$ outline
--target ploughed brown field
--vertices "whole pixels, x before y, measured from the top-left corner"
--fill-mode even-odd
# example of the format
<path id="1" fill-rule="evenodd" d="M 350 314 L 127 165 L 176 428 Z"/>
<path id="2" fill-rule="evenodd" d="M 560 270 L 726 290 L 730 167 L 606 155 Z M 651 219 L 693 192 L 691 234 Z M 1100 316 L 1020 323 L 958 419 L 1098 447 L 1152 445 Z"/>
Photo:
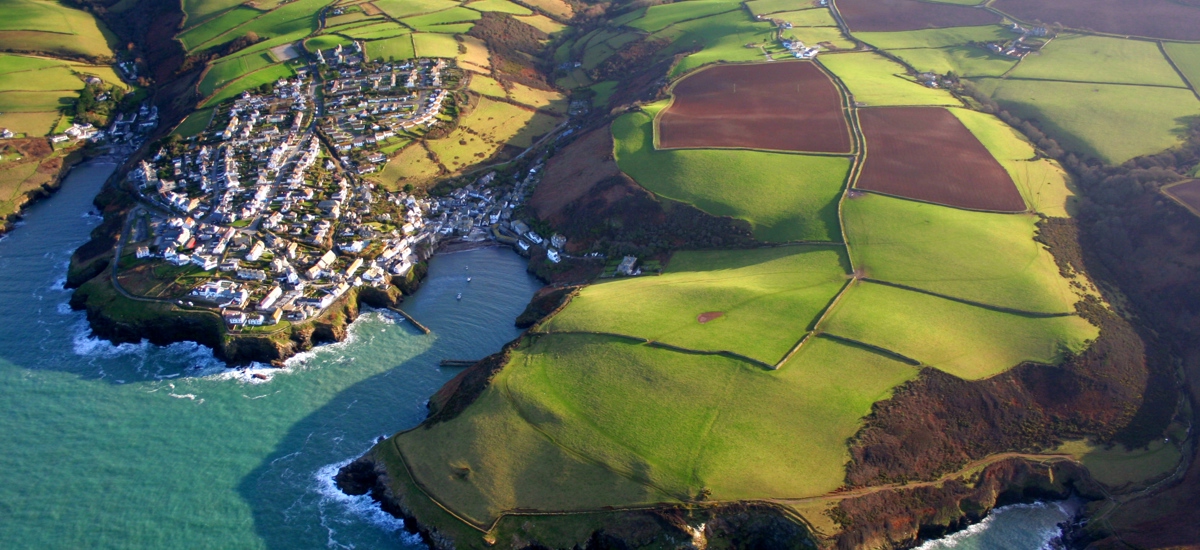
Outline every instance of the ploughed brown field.
<path id="1" fill-rule="evenodd" d="M 1164 191 L 1168 194 L 1187 205 L 1195 211 L 1200 212 L 1200 180 L 1192 180 L 1174 185 Z"/>
<path id="2" fill-rule="evenodd" d="M 1048 24 L 1060 23 L 1067 27 L 1117 34 L 1183 40 L 1200 40 L 1200 0 L 996 0 L 993 7 L 1020 19 Z"/>
<path id="3" fill-rule="evenodd" d="M 906 198 L 971 209 L 1018 212 L 1027 210 L 1022 197 L 1008 174 L 983 145 L 952 113 L 942 108 L 916 107 L 859 109 L 859 118 L 867 144 L 867 154 L 856 187 Z"/>
<path id="4" fill-rule="evenodd" d="M 843 114 L 841 96 L 830 78 L 813 63 L 804 60 L 773 63 L 717 66 L 702 70 L 683 79 L 673 89 L 674 101 L 658 119 L 658 145 L 662 148 L 743 148 L 810 152 L 851 153 L 851 139 L 848 126 Z"/>
<path id="5" fill-rule="evenodd" d="M 1000 16 L 980 8 L 947 4 L 939 4 L 914 0 L 838 0 L 837 7 L 850 30 L 864 32 L 881 32 L 984 25 L 1001 23 Z"/>

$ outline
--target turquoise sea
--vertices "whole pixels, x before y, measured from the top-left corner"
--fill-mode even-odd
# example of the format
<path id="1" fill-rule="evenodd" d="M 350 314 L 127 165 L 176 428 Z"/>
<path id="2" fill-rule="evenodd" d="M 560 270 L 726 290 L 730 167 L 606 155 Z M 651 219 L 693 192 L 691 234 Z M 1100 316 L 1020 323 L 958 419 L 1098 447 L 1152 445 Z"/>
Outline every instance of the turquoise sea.
<path id="1" fill-rule="evenodd" d="M 490 354 L 519 334 L 511 324 L 540 284 L 525 273 L 524 261 L 509 250 L 492 248 L 435 257 L 425 286 L 405 303 L 404 308 L 434 332 L 425 336 L 390 313 L 369 312 L 352 325 L 349 339 L 290 360 L 288 369 L 228 370 L 207 349 L 188 343 L 160 347 L 144 344 L 114 345 L 90 336 L 83 314 L 68 309 L 69 292 L 61 288 L 68 259 L 100 219 L 89 213 L 92 199 L 114 165 L 90 164 L 75 169 L 57 195 L 29 209 L 27 220 L 0 241 L 0 499 L 0 548 L 420 548 L 422 544 L 364 497 L 346 498 L 331 485 L 335 469 L 366 451 L 377 437 L 416 425 L 424 416 L 426 398 L 459 370 L 439 368 L 441 358 L 474 359 Z M 977 533 L 1027 532 L 1031 514 L 998 514 Z M 993 548 L 973 543 L 969 532 L 936 548 Z M 1042 531 L 1062 514 L 1033 512 Z M 1035 548 L 1032 537 L 1020 545 L 995 548 Z M 267 382 L 251 377 L 253 371 L 271 375 Z"/>

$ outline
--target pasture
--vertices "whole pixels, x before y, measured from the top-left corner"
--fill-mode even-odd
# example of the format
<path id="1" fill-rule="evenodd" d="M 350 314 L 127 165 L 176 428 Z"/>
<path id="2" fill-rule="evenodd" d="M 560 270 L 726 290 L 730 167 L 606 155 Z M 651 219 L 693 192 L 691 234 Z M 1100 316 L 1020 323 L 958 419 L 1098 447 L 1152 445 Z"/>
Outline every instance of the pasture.
<path id="1" fill-rule="evenodd" d="M 527 16 L 515 16 L 516 19 L 548 34 L 553 34 L 561 31 L 567 28 L 567 26 L 541 14 L 534 14 Z"/>
<path id="2" fill-rule="evenodd" d="M 747 14 L 740 10 L 678 23 L 650 35 L 654 39 L 665 39 L 672 42 L 657 54 L 660 58 L 673 56 L 677 53 L 700 48 L 699 52 L 687 56 L 675 67 L 670 76 L 675 77 L 707 64 L 724 61 L 729 62 L 761 61 L 766 59 L 758 47 L 747 47 L 747 44 L 774 44 L 773 27 L 769 22 L 752 21 Z"/>
<path id="3" fill-rule="evenodd" d="M 874 401 L 888 396 L 892 388 L 915 375 L 913 367 L 870 352 L 824 339 L 814 340 L 812 350 L 803 350 L 778 372 L 719 357 L 685 354 L 655 348 L 620 339 L 586 335 L 540 336 L 518 351 L 497 380 L 521 416 L 561 446 L 602 464 L 629 479 L 649 484 L 677 498 L 686 498 L 707 487 L 716 499 L 816 496 L 841 486 L 848 457 L 843 441 L 855 432 Z"/>
<path id="4" fill-rule="evenodd" d="M 211 65 L 198 85 L 198 89 L 203 97 L 207 97 L 226 84 L 243 76 L 273 64 L 274 62 L 268 54 L 263 53 L 224 58 Z"/>
<path id="5" fill-rule="evenodd" d="M 849 153 L 851 149 L 850 130 L 842 108 L 841 94 L 827 75 L 811 62 L 797 61 L 759 64 L 713 66 L 700 70 L 680 80 L 671 90 L 674 100 L 657 118 L 657 145 L 663 149 L 686 148 L 737 148 L 838 153 Z"/>
<path id="6" fill-rule="evenodd" d="M 47 135 L 63 115 L 57 110 L 44 111 L 18 112 L 0 111 L 0 128 L 6 128 L 17 134 L 23 134 L 28 137 L 34 137 Z"/>
<path id="7" fill-rule="evenodd" d="M 391 61 L 409 59 L 416 57 L 414 45 L 414 41 L 417 35 L 404 35 L 386 39 L 369 41 L 364 44 L 364 48 L 367 56 L 371 59 L 381 59 Z"/>
<path id="8" fill-rule="evenodd" d="M 975 212 L 869 194 L 843 202 L 843 218 L 854 268 L 872 279 L 904 285 L 955 298 L 1002 308 L 1039 313 L 1070 313 L 1077 298 L 1068 281 L 1061 276 L 1053 257 L 1042 245 L 1034 240 L 1037 218 L 1031 215 Z"/>
<path id="9" fill-rule="evenodd" d="M 966 109 L 954 108 L 949 110 L 979 140 L 1005 169 L 1016 185 L 1030 210 L 1052 217 L 1066 217 L 1075 194 L 1067 175 L 1056 160 L 1045 158 L 1037 158 L 1034 146 L 1018 131 L 992 115 Z"/>
<path id="10" fill-rule="evenodd" d="M 970 7 L 947 4 L 938 4 L 916 0 L 842 0 L 837 3 L 840 12 L 851 32 L 880 32 L 907 31 L 934 28 L 963 27 L 999 24 L 1002 18 L 990 12 Z"/>
<path id="11" fill-rule="evenodd" d="M 454 171 L 466 168 L 491 157 L 507 145 L 520 148 L 530 147 L 535 139 L 553 129 L 561 121 L 556 117 L 481 96 L 477 105 L 460 119 L 459 127 L 444 139 L 427 140 L 426 145 L 449 170 Z"/>
<path id="12" fill-rule="evenodd" d="M 568 3 L 563 0 L 526 0 L 522 3 L 532 6 L 541 10 L 553 17 L 563 20 L 568 20 L 574 16 L 573 8 Z"/>
<path id="13" fill-rule="evenodd" d="M 1170 58 L 1183 74 L 1192 87 L 1200 86 L 1200 44 L 1189 44 L 1170 42 L 1165 42 L 1163 45 Z"/>
<path id="14" fill-rule="evenodd" d="M 459 65 L 476 73 L 489 74 L 491 69 L 490 54 L 486 44 L 480 39 L 470 36 L 458 36 L 465 52 L 459 54 L 458 59 Z"/>
<path id="15" fill-rule="evenodd" d="M 952 72 L 962 77 L 1000 77 L 1017 63 L 1015 59 L 993 53 L 987 50 L 971 46 L 952 46 L 943 48 L 925 48 L 894 50 L 889 52 L 921 72 L 930 72 L 941 75 Z"/>
<path id="16" fill-rule="evenodd" d="M 476 21 L 482 17 L 481 13 L 477 11 L 463 7 L 452 8 L 432 13 L 401 19 L 401 22 L 417 30 L 422 30 L 426 27 L 444 24 Z"/>
<path id="17" fill-rule="evenodd" d="M 819 329 L 831 335 L 850 339 L 892 351 L 961 378 L 972 380 L 990 377 L 1004 372 L 1026 361 L 1050 364 L 1058 364 L 1067 353 L 1080 353 L 1098 334 L 1098 329 L 1078 316 L 1034 317 L 991 310 L 913 291 L 863 281 L 849 288 L 830 316 L 826 317 Z"/>
<path id="18" fill-rule="evenodd" d="M 375 180 L 388 189 L 394 191 L 402 188 L 406 184 L 422 185 L 437 176 L 441 173 L 441 167 L 430 158 L 425 148 L 419 143 L 413 143 L 403 149 L 396 155 L 389 160 L 382 171 L 368 175 L 367 178 Z"/>
<path id="19" fill-rule="evenodd" d="M 1185 87 L 1186 85 L 1164 57 L 1157 44 L 1151 42 L 1085 35 L 1062 35 L 1051 41 L 1037 54 L 1028 55 L 1010 74 L 1009 78 L 1022 78 L 1069 81 Z"/>
<path id="20" fill-rule="evenodd" d="M 177 37 L 185 49 L 190 52 L 195 51 L 209 42 L 239 26 L 263 14 L 263 12 L 256 10 L 239 6 L 210 19 L 181 33 Z"/>
<path id="21" fill-rule="evenodd" d="M 886 50 L 918 48 L 936 48 L 963 45 L 973 42 L 991 42 L 1012 40 L 1016 35 L 1003 25 L 985 25 L 979 26 L 926 29 L 898 32 L 858 32 L 854 33 L 857 38 L 878 48 Z"/>
<path id="22" fill-rule="evenodd" d="M 533 88 L 517 82 L 511 82 L 508 94 L 509 99 L 530 107 L 559 115 L 567 115 L 568 101 L 566 96 L 556 91 Z"/>
<path id="23" fill-rule="evenodd" d="M 959 101 L 942 89 L 930 89 L 910 79 L 903 66 L 877 54 L 868 52 L 827 55 L 819 57 L 819 62 L 843 81 L 856 102 L 865 106 L 960 105 Z"/>
<path id="24" fill-rule="evenodd" d="M 507 98 L 507 92 L 501 84 L 491 77 L 480 74 L 474 74 L 471 77 L 468 89 L 477 93 L 497 98 Z"/>
<path id="25" fill-rule="evenodd" d="M 445 34 L 433 33 L 415 33 L 411 35 L 417 57 L 452 58 L 456 58 L 459 54 L 459 46 L 454 37 Z"/>
<path id="26" fill-rule="evenodd" d="M 373 4 L 390 17 L 398 19 L 405 17 L 459 7 L 459 3 L 452 0 L 374 0 Z"/>
<path id="27" fill-rule="evenodd" d="M 642 17 L 629 23 L 628 26 L 648 32 L 655 32 L 678 22 L 696 19 L 716 14 L 738 10 L 738 5 L 727 0 L 688 0 L 690 1 L 650 6 Z"/>
<path id="28" fill-rule="evenodd" d="M 289 78 L 295 76 L 295 71 L 287 63 L 274 64 L 231 81 L 201 103 L 200 108 L 215 106 L 228 99 L 238 96 L 244 91 L 259 87 L 264 84 L 273 83 L 282 78 Z"/>
<path id="29" fill-rule="evenodd" d="M 827 27 L 836 26 L 836 22 L 829 10 L 822 8 L 814 8 L 802 10 L 777 13 L 771 15 L 770 18 L 786 21 L 795 26 L 802 27 L 826 26 Z"/>
<path id="30" fill-rule="evenodd" d="M 1083 29 L 1106 33 L 1191 41 L 1200 40 L 1200 27 L 1195 24 L 1200 14 L 1200 8 L 1193 4 L 1168 0 L 1147 0 L 1136 2 L 1128 2 L 1121 0 L 1059 0 L 1052 2 L 1041 0 L 995 0 L 991 6 L 1026 21 L 1034 20 L 1059 22 L 1068 28 Z"/>
<path id="31" fill-rule="evenodd" d="M 836 204 L 849 170 L 849 159 L 840 157 L 812 156 L 742 150 L 655 150 L 653 142 L 653 117 L 663 105 L 647 106 L 648 112 L 631 112 L 617 119 L 611 126 L 615 142 L 615 157 L 622 170 L 645 188 L 658 195 L 692 204 L 709 214 L 739 218 L 751 223 L 755 238 L 769 242 L 810 241 L 839 241 L 840 235 Z"/>
<path id="32" fill-rule="evenodd" d="M 305 49 L 310 53 L 314 53 L 319 50 L 324 50 L 333 48 L 339 45 L 345 46 L 350 45 L 353 41 L 349 38 L 333 34 L 324 34 L 305 40 L 304 45 Z"/>
<path id="33" fill-rule="evenodd" d="M 867 154 L 855 187 L 907 198 L 970 209 L 1015 212 L 1026 211 L 1026 205 L 1009 175 L 980 141 L 952 114 L 944 108 L 911 107 L 861 109 L 857 113 L 867 144 Z"/>
<path id="34" fill-rule="evenodd" d="M 96 58 L 111 57 L 116 38 L 102 23 L 89 13 L 53 0 L 0 0 L 0 10 L 5 16 L 0 22 L 0 50 L 35 52 Z"/>
<path id="35" fill-rule="evenodd" d="M 801 338 L 846 283 L 850 266 L 842 249 L 828 246 L 786 246 L 746 250 L 694 251 L 676 252 L 662 275 L 613 280 L 587 286 L 565 308 L 540 328 L 547 332 L 596 332 L 622 334 L 698 351 L 730 351 L 772 365 L 780 361 Z M 706 319 L 705 314 L 721 313 L 719 317 Z"/>
<path id="36" fill-rule="evenodd" d="M 478 0 L 467 3 L 466 7 L 482 12 L 490 11 L 495 12 L 506 13 L 514 15 L 531 15 L 533 11 L 525 7 L 514 3 L 508 0 Z"/>
<path id="37" fill-rule="evenodd" d="M 783 32 L 784 36 L 791 39 L 800 41 L 810 46 L 815 45 L 821 46 L 823 50 L 846 49 L 851 49 L 855 48 L 855 43 L 844 35 L 838 27 L 794 27 Z M 773 52 L 779 55 L 788 56 L 786 52 Z"/>
<path id="38" fill-rule="evenodd" d="M 996 101 L 1019 117 L 1038 121 L 1042 130 L 1062 144 L 1065 148 L 1095 157 L 1109 164 L 1119 164 L 1137 156 L 1156 153 L 1179 144 L 1189 120 L 1200 115 L 1200 103 L 1190 90 L 1170 88 L 1061 82 L 980 79 L 977 84 Z"/>
<path id="39" fill-rule="evenodd" d="M 776 13 L 809 9 L 814 9 L 815 2 L 811 0 L 751 0 L 745 3 L 753 15 L 763 15 Z"/>

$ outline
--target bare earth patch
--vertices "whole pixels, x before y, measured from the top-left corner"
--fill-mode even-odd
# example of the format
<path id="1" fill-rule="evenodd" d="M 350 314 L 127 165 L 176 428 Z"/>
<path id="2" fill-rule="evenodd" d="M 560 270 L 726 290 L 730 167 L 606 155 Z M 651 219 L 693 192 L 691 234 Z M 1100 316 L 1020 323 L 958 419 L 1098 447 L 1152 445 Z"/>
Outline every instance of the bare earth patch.
<path id="1" fill-rule="evenodd" d="M 715 319 L 720 317 L 724 315 L 725 312 L 715 311 L 713 312 L 706 312 L 701 314 L 697 317 L 697 321 L 701 324 L 704 324 Z"/>

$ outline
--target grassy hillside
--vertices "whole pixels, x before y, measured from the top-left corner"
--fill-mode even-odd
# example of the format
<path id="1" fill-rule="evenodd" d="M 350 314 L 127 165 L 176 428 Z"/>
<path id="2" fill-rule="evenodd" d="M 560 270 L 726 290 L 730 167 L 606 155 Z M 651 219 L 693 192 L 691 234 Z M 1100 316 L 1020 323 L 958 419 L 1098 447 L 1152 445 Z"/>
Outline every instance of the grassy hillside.
<path id="1" fill-rule="evenodd" d="M 617 160 L 622 170 L 644 187 L 659 195 L 693 204 L 710 214 L 740 218 L 751 222 L 757 239 L 775 242 L 803 240 L 814 241 L 840 241 L 836 208 L 837 197 L 844 185 L 849 166 L 848 158 L 729 150 L 655 150 L 653 143 L 653 117 L 662 104 L 648 107 L 648 112 L 628 113 L 612 124 Z"/>
<path id="2" fill-rule="evenodd" d="M 1053 80 L 1185 87 L 1184 83 L 1164 57 L 1157 44 L 1152 42 L 1083 35 L 1063 35 L 1052 40 L 1037 54 L 1027 55 L 1011 73 L 1009 77 Z"/>
<path id="3" fill-rule="evenodd" d="M 42 52 L 54 55 L 77 56 L 92 58 L 111 58 L 116 38 L 101 22 L 88 12 L 72 8 L 56 0 L 0 0 L 0 13 L 5 14 L 0 20 L 0 50 L 24 52 Z"/>
<path id="4" fill-rule="evenodd" d="M 821 56 L 818 61 L 842 80 L 853 96 L 855 102 L 869 106 L 936 105 L 960 105 L 959 101 L 944 90 L 926 88 L 909 77 L 902 66 L 877 54 L 864 52 L 827 55 Z"/>
<path id="5" fill-rule="evenodd" d="M 921 293 L 872 283 L 860 283 L 848 290 L 831 315 L 825 319 L 820 329 L 832 335 L 848 338 L 890 350 L 964 379 L 980 379 L 999 374 L 1025 361 L 1053 364 L 1061 360 L 1065 353 L 1082 351 L 1088 342 L 1097 336 L 1099 330 L 1077 316 L 1039 318 L 995 311 Z"/>
<path id="6" fill-rule="evenodd" d="M 919 71 L 942 75 L 952 72 L 963 77 L 1001 76 L 1015 65 L 1017 61 L 1010 57 L 994 54 L 984 49 L 971 46 L 952 46 L 943 48 L 925 48 L 894 50 L 890 52 Z"/>
<path id="7" fill-rule="evenodd" d="M 602 332 L 623 334 L 696 350 L 730 351 L 775 365 L 796 344 L 847 281 L 848 264 L 844 251 L 836 247 L 791 246 L 748 250 L 676 252 L 662 276 L 648 276 L 594 284 L 581 291 L 566 308 L 541 328 L 550 332 Z M 722 316 L 700 323 L 700 315 L 715 312 Z"/>
<path id="8" fill-rule="evenodd" d="M 976 212 L 876 195 L 868 194 L 843 203 L 843 217 L 854 267 L 873 279 L 906 285 L 962 299 L 1005 308 L 1044 313 L 1071 313 L 1076 299 L 1066 280 L 1062 279 L 1052 256 L 1034 239 L 1036 216 Z"/>
<path id="9" fill-rule="evenodd" d="M 1018 36 L 1002 25 L 987 25 L 985 26 L 957 27 L 895 32 L 854 32 L 856 37 L 880 49 L 886 50 L 920 48 L 935 48 L 967 44 L 971 42 L 989 42 L 1010 40 Z"/>
<path id="10" fill-rule="evenodd" d="M 979 79 L 978 86 L 996 101 L 1022 118 L 1038 121 L 1042 129 L 1069 149 L 1093 156 L 1111 164 L 1118 164 L 1137 156 L 1159 152 L 1179 143 L 1189 117 L 1200 115 L 1200 102 L 1190 90 L 1154 87 L 1058 82 L 987 79 Z"/>

